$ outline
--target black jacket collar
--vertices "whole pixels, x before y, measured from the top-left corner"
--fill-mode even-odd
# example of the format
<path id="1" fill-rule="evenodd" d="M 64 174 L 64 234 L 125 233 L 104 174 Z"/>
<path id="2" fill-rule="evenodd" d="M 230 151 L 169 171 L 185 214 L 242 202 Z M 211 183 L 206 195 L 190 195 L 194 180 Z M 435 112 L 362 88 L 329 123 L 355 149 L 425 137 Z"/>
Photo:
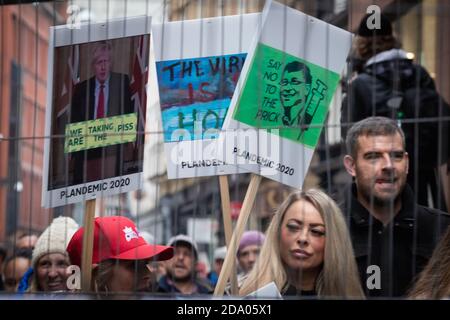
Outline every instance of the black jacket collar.
<path id="1" fill-rule="evenodd" d="M 409 185 L 406 185 L 401 195 L 402 204 L 399 213 L 394 217 L 394 221 L 395 226 L 404 227 L 410 228 L 414 226 L 416 219 L 414 212 L 418 211 L 417 210 L 417 204 L 415 200 L 413 192 Z M 363 227 L 369 225 L 371 220 L 374 219 L 377 221 L 361 203 L 357 199 L 356 185 L 357 184 L 353 183 L 349 191 L 347 200 L 347 204 L 344 209 L 350 214 L 352 222 L 357 225 Z"/>

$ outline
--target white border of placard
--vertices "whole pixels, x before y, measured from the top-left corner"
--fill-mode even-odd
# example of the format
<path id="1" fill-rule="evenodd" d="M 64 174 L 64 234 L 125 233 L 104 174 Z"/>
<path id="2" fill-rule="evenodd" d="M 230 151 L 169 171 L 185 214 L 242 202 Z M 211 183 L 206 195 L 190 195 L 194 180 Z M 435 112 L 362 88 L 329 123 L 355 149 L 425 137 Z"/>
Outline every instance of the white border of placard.
<path id="1" fill-rule="evenodd" d="M 132 191 L 139 188 L 141 184 L 142 172 L 119 176 L 87 183 L 66 186 L 56 189 L 48 190 L 50 158 L 51 128 L 52 113 L 54 112 L 53 99 L 53 90 L 55 90 L 53 82 L 54 74 L 54 69 L 55 49 L 59 47 L 81 44 L 105 40 L 117 39 L 149 34 L 151 33 L 151 16 L 140 16 L 138 17 L 131 17 L 124 19 L 115 19 L 100 23 L 82 23 L 78 26 L 68 25 L 55 26 L 50 28 L 48 58 L 48 71 L 46 121 L 44 148 L 44 162 L 42 196 L 42 205 L 47 208 L 50 208 L 117 194 Z"/>

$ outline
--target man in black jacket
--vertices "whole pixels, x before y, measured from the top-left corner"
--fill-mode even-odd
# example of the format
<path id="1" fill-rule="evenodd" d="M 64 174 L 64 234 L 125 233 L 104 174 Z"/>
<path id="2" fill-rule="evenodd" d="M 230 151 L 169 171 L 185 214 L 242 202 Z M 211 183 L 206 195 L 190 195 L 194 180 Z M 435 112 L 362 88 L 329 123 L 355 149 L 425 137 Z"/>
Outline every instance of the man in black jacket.
<path id="1" fill-rule="evenodd" d="M 368 29 L 368 19 L 372 16 L 366 15 L 361 22 L 355 40 L 355 49 L 354 58 L 362 62 L 358 75 L 349 83 L 347 94 L 342 101 L 341 126 L 344 140 L 349 124 L 371 116 L 382 116 L 391 118 L 399 121 L 405 134 L 406 144 L 406 150 L 409 154 L 410 170 L 408 177 L 408 183 L 416 193 L 417 201 L 424 206 L 428 206 L 428 188 L 432 193 L 433 207 L 447 211 L 439 175 L 436 170 L 448 161 L 448 153 L 450 148 L 449 131 L 449 121 L 442 120 L 445 116 L 450 116 L 450 109 L 438 94 L 433 80 L 425 69 L 421 66 L 413 63 L 406 52 L 400 48 L 398 42 L 393 34 L 392 26 L 388 18 L 382 14 L 380 18 L 380 29 Z"/>
<path id="2" fill-rule="evenodd" d="M 415 277 L 425 266 L 438 240 L 450 222 L 450 216 L 444 212 L 418 205 L 410 188 L 406 183 L 409 166 L 409 157 L 405 149 L 404 133 L 393 120 L 382 117 L 369 117 L 354 124 L 349 131 L 346 139 L 347 155 L 343 158 L 346 171 L 355 179 L 341 207 L 347 218 L 362 282 L 368 296 L 404 296 Z"/>

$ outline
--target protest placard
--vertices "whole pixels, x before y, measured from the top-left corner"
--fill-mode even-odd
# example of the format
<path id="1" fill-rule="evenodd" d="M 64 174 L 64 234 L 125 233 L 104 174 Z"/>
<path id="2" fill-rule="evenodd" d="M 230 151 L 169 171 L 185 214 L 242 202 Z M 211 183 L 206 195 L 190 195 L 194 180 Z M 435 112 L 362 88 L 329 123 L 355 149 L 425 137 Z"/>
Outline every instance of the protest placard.
<path id="1" fill-rule="evenodd" d="M 250 42 L 254 35 L 260 18 L 260 14 L 247 14 L 235 16 L 229 16 L 187 21 L 171 22 L 152 26 L 160 101 L 168 177 L 170 179 L 217 175 L 219 170 L 222 175 L 244 172 L 237 167 L 228 165 L 215 157 L 217 138 L 228 110 L 230 101 L 246 58 Z"/>
<path id="2" fill-rule="evenodd" d="M 244 200 L 243 209 L 238 219 L 214 294 L 218 296 L 222 295 L 227 281 L 232 271 L 232 263 L 236 256 L 237 246 L 244 231 L 262 176 L 296 188 L 301 188 L 326 119 L 329 107 L 351 46 L 352 38 L 351 33 L 274 1 L 267 0 L 262 15 L 262 23 L 253 40 L 220 135 L 217 157 L 222 161 L 253 172 L 249 188 Z"/>
<path id="3" fill-rule="evenodd" d="M 51 28 L 50 33 L 47 103 L 46 118 L 46 134 L 44 160 L 42 204 L 46 207 L 54 207 L 130 191 L 139 187 L 143 164 L 144 133 L 146 112 L 146 88 L 147 84 L 151 22 L 150 17 L 138 17 L 93 24 L 81 24 L 79 30 L 64 25 Z"/>
<path id="4" fill-rule="evenodd" d="M 251 47 L 220 135 L 220 147 L 218 158 L 222 161 L 232 164 L 293 187 L 301 188 L 316 146 L 323 128 L 331 101 L 338 84 L 352 41 L 351 33 L 276 2 L 267 1 L 262 18 L 262 26 Z"/>

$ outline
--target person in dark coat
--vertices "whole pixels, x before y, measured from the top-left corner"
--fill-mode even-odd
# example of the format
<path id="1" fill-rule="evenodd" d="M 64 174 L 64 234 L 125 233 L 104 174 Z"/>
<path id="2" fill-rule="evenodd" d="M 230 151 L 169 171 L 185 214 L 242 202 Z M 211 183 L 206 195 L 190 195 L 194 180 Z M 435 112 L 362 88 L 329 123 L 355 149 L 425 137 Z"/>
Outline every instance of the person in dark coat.
<path id="1" fill-rule="evenodd" d="M 180 234 L 171 238 L 168 243 L 168 246 L 174 247 L 174 255 L 172 259 L 166 262 L 167 274 L 159 279 L 157 292 L 162 293 L 166 293 L 172 295 L 188 295 L 211 294 L 213 293 L 213 288 L 209 282 L 205 279 L 200 279 L 197 275 L 194 267 L 198 260 L 198 251 L 197 246 L 193 239 L 188 236 Z"/>
<path id="2" fill-rule="evenodd" d="M 133 113 L 134 109 L 131 99 L 130 82 L 128 75 L 119 73 L 111 72 L 112 62 L 112 47 L 110 43 L 106 41 L 101 41 L 95 45 L 92 54 L 92 69 L 94 72 L 94 76 L 76 85 L 72 99 L 69 118 L 71 123 L 75 123 Z M 123 166 L 124 163 L 132 153 L 127 151 L 132 150 L 132 142 L 121 144 L 95 148 L 84 151 L 72 152 L 73 184 L 93 181 L 122 175 L 137 172 L 137 169 L 129 173 Z M 83 178 L 86 172 L 86 179 Z"/>
<path id="3" fill-rule="evenodd" d="M 401 125 L 406 137 L 406 150 L 409 154 L 410 170 L 408 177 L 408 183 L 416 193 L 417 200 L 421 205 L 428 206 L 428 188 L 430 189 L 434 207 L 447 211 L 443 189 L 437 172 L 437 168 L 448 161 L 449 142 L 448 137 L 448 122 L 444 121 L 438 123 L 436 119 L 440 116 L 450 115 L 450 110 L 443 101 L 435 100 L 438 96 L 434 81 L 423 67 L 414 63 L 402 49 L 394 36 L 391 23 L 385 15 L 380 15 L 380 29 L 368 29 L 368 21 L 371 15 L 366 15 L 361 22 L 355 38 L 353 60 L 361 61 L 362 65 L 358 69 L 358 74 L 348 84 L 347 93 L 342 102 L 341 116 L 342 134 L 344 141 L 349 126 L 355 122 L 371 116 L 382 116 L 394 119 Z M 419 117 L 421 121 L 424 117 L 434 118 L 426 122 L 420 122 L 410 119 Z M 395 100 L 395 96 L 404 96 L 403 100 Z M 410 94 L 405 94 L 408 89 Z M 440 134 L 442 139 L 437 139 Z M 439 133 L 439 125 L 442 129 Z M 424 106 L 424 110 L 419 109 Z"/>
<path id="4" fill-rule="evenodd" d="M 347 219 L 362 283 L 367 296 L 397 297 L 405 295 L 414 278 L 426 265 L 440 237 L 450 223 L 450 216 L 442 211 L 425 207 L 418 204 L 411 189 L 407 184 L 407 176 L 409 169 L 409 156 L 405 149 L 405 140 L 403 131 L 399 128 L 394 120 L 383 117 L 369 117 L 354 124 L 347 134 L 346 142 L 347 154 L 344 158 L 344 164 L 347 171 L 353 178 L 353 182 L 340 206 Z"/>

